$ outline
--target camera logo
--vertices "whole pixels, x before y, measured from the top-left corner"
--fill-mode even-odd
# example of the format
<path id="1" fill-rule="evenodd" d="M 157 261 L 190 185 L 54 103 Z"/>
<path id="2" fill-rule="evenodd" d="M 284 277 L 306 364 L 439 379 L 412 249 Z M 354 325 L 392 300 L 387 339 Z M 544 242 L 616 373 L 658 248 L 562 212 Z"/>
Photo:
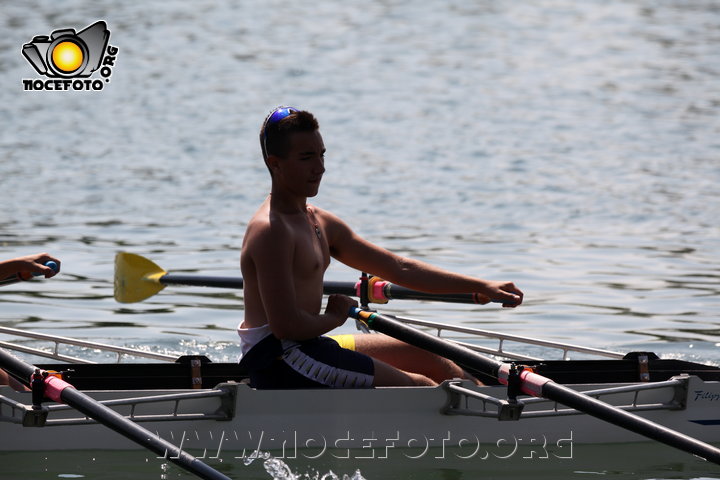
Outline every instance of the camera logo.
<path id="1" fill-rule="evenodd" d="M 105 21 L 99 21 L 78 32 L 71 28 L 54 30 L 49 37 L 45 35 L 36 36 L 22 47 L 22 54 L 39 74 L 51 78 L 47 80 L 37 79 L 22 79 L 24 91 L 47 90 L 67 90 L 98 91 L 103 89 L 105 83 L 109 83 L 119 48 L 108 45 L 110 34 Z M 102 79 L 92 79 L 80 80 L 90 76 L 98 70 Z"/>

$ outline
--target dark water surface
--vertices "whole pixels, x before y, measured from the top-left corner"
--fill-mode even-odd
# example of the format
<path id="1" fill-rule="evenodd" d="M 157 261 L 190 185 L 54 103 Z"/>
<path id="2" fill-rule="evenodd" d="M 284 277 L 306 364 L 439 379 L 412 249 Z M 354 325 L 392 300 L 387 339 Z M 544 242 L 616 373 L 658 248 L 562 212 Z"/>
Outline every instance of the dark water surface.
<path id="1" fill-rule="evenodd" d="M 460 2 L 314 2 L 312 6 L 271 2 L 0 2 L 0 189 L 0 256 L 6 258 L 47 250 L 64 260 L 61 277 L 6 287 L 0 293 L 0 325 L 170 352 L 204 352 L 218 361 L 237 357 L 235 326 L 243 317 L 242 293 L 175 286 L 141 304 L 121 305 L 112 299 L 113 257 L 120 250 L 146 255 L 168 270 L 213 275 L 239 275 L 239 251 L 246 222 L 269 190 L 269 178 L 260 158 L 256 135 L 267 111 L 281 102 L 309 109 L 318 115 L 327 150 L 327 172 L 315 203 L 336 212 L 363 236 L 392 250 L 468 274 L 515 281 L 526 293 L 526 305 L 515 310 L 405 302 L 390 303 L 383 311 L 617 350 L 652 350 L 669 357 L 720 364 L 720 225 L 720 7 L 714 1 Z M 111 82 L 100 92 L 22 92 L 21 79 L 38 76 L 19 52 L 23 43 L 59 28 L 82 28 L 100 19 L 106 20 L 119 51 Z M 667 473 L 634 471 L 635 478 L 695 478 L 703 473 L 669 468 Z M 327 278 L 350 281 L 358 274 L 333 263 Z M 452 467 L 450 477 L 427 473 L 429 478 L 461 478 L 465 467 Z M 601 473 L 606 478 L 625 478 L 626 469 Z M 363 468 L 366 478 L 383 478 L 379 472 Z"/>

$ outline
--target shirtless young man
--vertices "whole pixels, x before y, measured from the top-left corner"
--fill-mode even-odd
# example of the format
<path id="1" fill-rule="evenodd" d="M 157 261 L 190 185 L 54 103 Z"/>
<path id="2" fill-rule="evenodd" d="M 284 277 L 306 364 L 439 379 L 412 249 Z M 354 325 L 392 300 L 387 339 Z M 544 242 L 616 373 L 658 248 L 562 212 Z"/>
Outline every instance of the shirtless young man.
<path id="1" fill-rule="evenodd" d="M 238 328 L 242 352 L 241 365 L 248 369 L 252 386 L 259 388 L 311 388 L 315 387 L 364 388 L 375 386 L 434 385 L 443 379 L 463 376 L 462 370 L 452 362 L 383 335 L 353 335 L 354 349 L 342 348 L 338 342 L 323 335 L 346 322 L 350 307 L 358 305 L 356 301 L 344 295 L 331 295 L 322 314 L 323 278 L 331 257 L 357 270 L 369 272 L 395 284 L 430 293 L 480 293 L 489 300 L 501 302 L 507 307 L 514 307 L 522 303 L 523 294 L 513 283 L 488 281 L 449 272 L 420 261 L 398 256 L 359 237 L 340 218 L 325 210 L 307 204 L 307 198 L 317 195 L 325 168 L 324 161 L 325 149 L 316 119 L 308 112 L 288 107 L 278 107 L 266 118 L 259 135 L 265 163 L 272 177 L 271 193 L 249 222 L 243 242 L 241 264 L 244 281 L 245 319 Z"/>

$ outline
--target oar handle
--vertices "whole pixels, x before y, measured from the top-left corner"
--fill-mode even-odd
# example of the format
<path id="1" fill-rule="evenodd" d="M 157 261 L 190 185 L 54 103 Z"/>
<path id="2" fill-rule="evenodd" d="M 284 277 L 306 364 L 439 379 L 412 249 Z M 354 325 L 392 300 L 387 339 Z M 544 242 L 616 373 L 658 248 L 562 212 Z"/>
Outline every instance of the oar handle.
<path id="1" fill-rule="evenodd" d="M 59 269 L 59 267 L 56 262 L 52 261 L 47 261 L 44 265 L 49 268 L 50 268 L 56 273 L 58 273 Z M 32 274 L 34 277 L 41 276 L 44 274 L 36 272 Z"/>
<path id="2" fill-rule="evenodd" d="M 23 281 L 27 280 L 22 277 L 20 273 L 16 273 L 0 281 L 0 286 L 3 286 Z M 57 263 L 53 261 L 47 261 L 44 265 L 52 269 L 56 274 L 59 270 L 59 267 Z M 34 272 L 30 278 L 35 277 L 42 276 L 42 273 Z"/>

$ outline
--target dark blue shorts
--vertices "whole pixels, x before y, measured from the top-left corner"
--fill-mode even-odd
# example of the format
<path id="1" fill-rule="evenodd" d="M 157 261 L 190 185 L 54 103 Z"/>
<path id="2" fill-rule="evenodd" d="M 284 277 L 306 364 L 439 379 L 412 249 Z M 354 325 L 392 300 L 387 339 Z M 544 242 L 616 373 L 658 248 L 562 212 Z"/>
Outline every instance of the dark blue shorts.
<path id="1" fill-rule="evenodd" d="M 374 364 L 372 358 L 364 354 L 343 348 L 333 339 L 324 336 L 301 342 L 282 340 L 270 335 L 252 347 L 239 363 L 249 372 L 250 386 L 260 389 L 346 388 L 372 388 L 374 381 Z"/>

